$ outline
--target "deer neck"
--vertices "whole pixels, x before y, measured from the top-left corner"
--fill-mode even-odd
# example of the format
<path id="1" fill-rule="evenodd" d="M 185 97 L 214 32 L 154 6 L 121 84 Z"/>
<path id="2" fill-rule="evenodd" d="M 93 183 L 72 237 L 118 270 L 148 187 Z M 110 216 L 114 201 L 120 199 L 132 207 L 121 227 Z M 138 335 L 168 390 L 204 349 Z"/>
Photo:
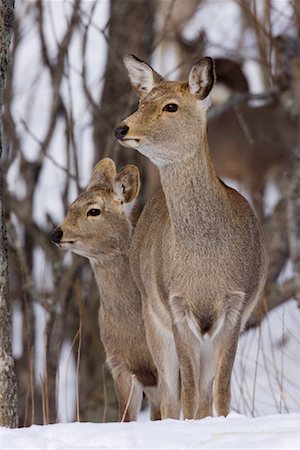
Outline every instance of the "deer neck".
<path id="1" fill-rule="evenodd" d="M 121 312 L 125 308 L 131 307 L 135 309 L 139 307 L 139 297 L 138 292 L 131 275 L 130 269 L 129 258 L 127 252 L 121 252 L 110 258 L 103 260 L 96 260 L 90 261 L 93 270 L 100 294 L 101 300 L 101 306 L 108 310 Z"/>
<path id="2" fill-rule="evenodd" d="M 211 162 L 208 146 L 207 139 L 205 139 L 192 155 L 179 162 L 160 167 L 160 173 L 161 181 L 171 221 L 173 231 L 177 237 L 192 241 L 197 237 L 199 241 L 199 225 L 201 220 L 201 234 L 205 234 L 205 229 L 209 233 L 215 225 L 216 219 L 214 212 L 220 205 L 220 198 L 222 195 L 222 186 L 216 174 Z M 184 155 L 184 147 L 182 151 Z"/>

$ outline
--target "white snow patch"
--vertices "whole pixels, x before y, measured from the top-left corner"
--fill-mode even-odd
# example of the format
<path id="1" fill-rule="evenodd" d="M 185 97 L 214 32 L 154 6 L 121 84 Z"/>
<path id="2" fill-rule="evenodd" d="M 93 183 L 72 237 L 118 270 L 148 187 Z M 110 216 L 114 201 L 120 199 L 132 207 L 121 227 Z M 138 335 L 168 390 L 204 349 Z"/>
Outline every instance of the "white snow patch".
<path id="1" fill-rule="evenodd" d="M 275 415 L 259 418 L 249 418 L 232 412 L 228 417 L 208 418 L 199 421 L 191 420 L 182 421 L 168 420 L 153 422 L 110 423 L 102 424 L 81 423 L 61 424 L 42 426 L 33 426 L 21 429 L 1 429 L 1 449 L 6 450 L 20 449 L 24 450 L 47 449 L 55 450 L 74 449 L 144 450 L 157 449 L 171 450 L 190 449 L 272 449 L 299 450 L 300 436 L 300 414 Z"/>

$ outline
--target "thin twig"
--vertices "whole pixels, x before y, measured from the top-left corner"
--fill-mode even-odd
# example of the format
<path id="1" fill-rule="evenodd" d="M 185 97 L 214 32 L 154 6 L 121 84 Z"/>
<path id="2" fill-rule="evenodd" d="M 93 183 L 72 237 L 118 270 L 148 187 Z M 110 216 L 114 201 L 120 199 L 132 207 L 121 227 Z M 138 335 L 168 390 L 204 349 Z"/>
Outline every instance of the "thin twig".
<path id="1" fill-rule="evenodd" d="M 76 294 L 79 306 L 79 319 L 78 346 L 77 357 L 76 376 L 77 380 L 76 385 L 76 418 L 77 422 L 80 422 L 80 403 L 79 386 L 80 364 L 81 355 L 82 337 L 82 305 L 83 305 L 80 288 L 79 282 L 77 280 L 76 285 Z"/>
<path id="2" fill-rule="evenodd" d="M 253 384 L 252 404 L 252 411 L 251 411 L 253 418 L 255 414 L 255 406 L 256 386 L 258 369 L 258 363 L 260 350 L 261 342 L 261 334 L 262 336 L 261 330 L 261 326 L 259 326 L 258 329 L 258 335 L 257 350 L 255 366 L 255 370 Z"/>
<path id="3" fill-rule="evenodd" d="M 127 412 L 132 398 L 133 393 L 134 385 L 135 374 L 131 374 L 131 386 L 129 395 L 125 409 L 122 417 L 121 422 L 124 422 L 126 417 Z"/>
<path id="4" fill-rule="evenodd" d="M 285 329 L 284 331 L 285 325 L 285 308 L 283 305 L 282 312 L 282 328 L 281 345 L 281 349 L 280 368 L 280 394 L 279 409 L 279 413 L 282 414 L 283 399 L 284 393 L 283 383 L 284 381 L 284 352 L 283 352 L 285 340 L 284 338 L 285 336 Z"/>
<path id="5" fill-rule="evenodd" d="M 102 374 L 103 386 L 104 402 L 102 419 L 102 423 L 106 422 L 106 418 L 108 406 L 107 392 L 106 385 L 106 377 L 105 375 L 106 371 L 106 367 L 104 363 L 102 366 Z"/>

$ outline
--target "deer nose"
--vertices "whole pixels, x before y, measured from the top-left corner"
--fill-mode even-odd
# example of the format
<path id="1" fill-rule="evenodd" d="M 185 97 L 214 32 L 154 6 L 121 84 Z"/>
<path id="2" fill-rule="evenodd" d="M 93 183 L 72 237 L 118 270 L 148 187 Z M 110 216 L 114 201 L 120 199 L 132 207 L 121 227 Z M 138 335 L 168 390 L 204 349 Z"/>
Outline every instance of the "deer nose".
<path id="1" fill-rule="evenodd" d="M 63 235 L 63 232 L 60 227 L 56 228 L 52 234 L 52 237 L 51 238 L 54 243 L 58 244 L 60 241 Z"/>
<path id="2" fill-rule="evenodd" d="M 115 137 L 119 140 L 123 140 L 123 139 L 128 131 L 129 129 L 129 127 L 125 125 L 120 127 L 119 127 L 115 129 L 114 133 Z"/>

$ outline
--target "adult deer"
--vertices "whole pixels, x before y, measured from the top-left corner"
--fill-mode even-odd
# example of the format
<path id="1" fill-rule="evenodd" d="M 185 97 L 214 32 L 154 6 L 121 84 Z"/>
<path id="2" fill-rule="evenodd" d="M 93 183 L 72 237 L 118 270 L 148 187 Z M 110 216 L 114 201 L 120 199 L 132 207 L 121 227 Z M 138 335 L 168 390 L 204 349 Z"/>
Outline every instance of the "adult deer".
<path id="1" fill-rule="evenodd" d="M 119 405 L 119 416 L 126 421 L 136 420 L 141 405 L 143 390 L 147 395 L 150 406 L 152 419 L 160 419 L 160 398 L 157 376 L 157 371 L 147 345 L 142 317 L 141 301 L 139 293 L 130 273 L 128 254 L 131 239 L 132 229 L 129 217 L 129 207 L 131 208 L 140 188 L 139 170 L 134 165 L 127 165 L 117 175 L 114 162 L 107 158 L 100 161 L 94 168 L 88 187 L 70 206 L 62 225 L 56 228 L 51 238 L 61 249 L 69 249 L 89 259 L 98 285 L 100 296 L 99 324 L 101 338 L 106 354 L 106 360 L 112 374 Z"/>
<path id="2" fill-rule="evenodd" d="M 251 106 L 247 103 L 236 104 L 225 110 L 222 114 L 211 118 L 208 122 L 209 143 L 213 164 L 219 176 L 234 179 L 246 188 L 257 213 L 260 218 L 264 219 L 264 206 L 263 201 L 265 189 L 268 182 L 273 181 L 280 188 L 285 174 L 291 166 L 293 159 L 293 151 L 297 144 L 298 134 L 297 124 L 278 102 L 272 102 L 268 104 L 256 107 Z"/>
<path id="3" fill-rule="evenodd" d="M 185 418 L 200 418 L 211 414 L 213 401 L 218 415 L 227 415 L 230 409 L 231 391 L 231 374 L 240 332 L 261 295 L 265 283 L 267 268 L 267 256 L 262 229 L 247 201 L 238 193 L 219 180 L 211 163 L 207 141 L 206 112 L 207 99 L 214 82 L 214 67 L 211 58 L 204 58 L 191 69 L 187 83 L 166 81 L 148 65 L 131 54 L 123 58 L 130 79 L 140 98 L 139 108 L 115 130 L 115 135 L 122 145 L 136 149 L 154 162 L 159 169 L 163 191 L 148 202 L 138 222 L 132 245 L 131 260 L 133 274 L 142 296 L 145 324 L 149 345 L 163 386 L 162 417 L 174 417 L 178 419 L 181 405 Z M 181 383 L 181 404 L 179 400 L 179 368 Z"/>

